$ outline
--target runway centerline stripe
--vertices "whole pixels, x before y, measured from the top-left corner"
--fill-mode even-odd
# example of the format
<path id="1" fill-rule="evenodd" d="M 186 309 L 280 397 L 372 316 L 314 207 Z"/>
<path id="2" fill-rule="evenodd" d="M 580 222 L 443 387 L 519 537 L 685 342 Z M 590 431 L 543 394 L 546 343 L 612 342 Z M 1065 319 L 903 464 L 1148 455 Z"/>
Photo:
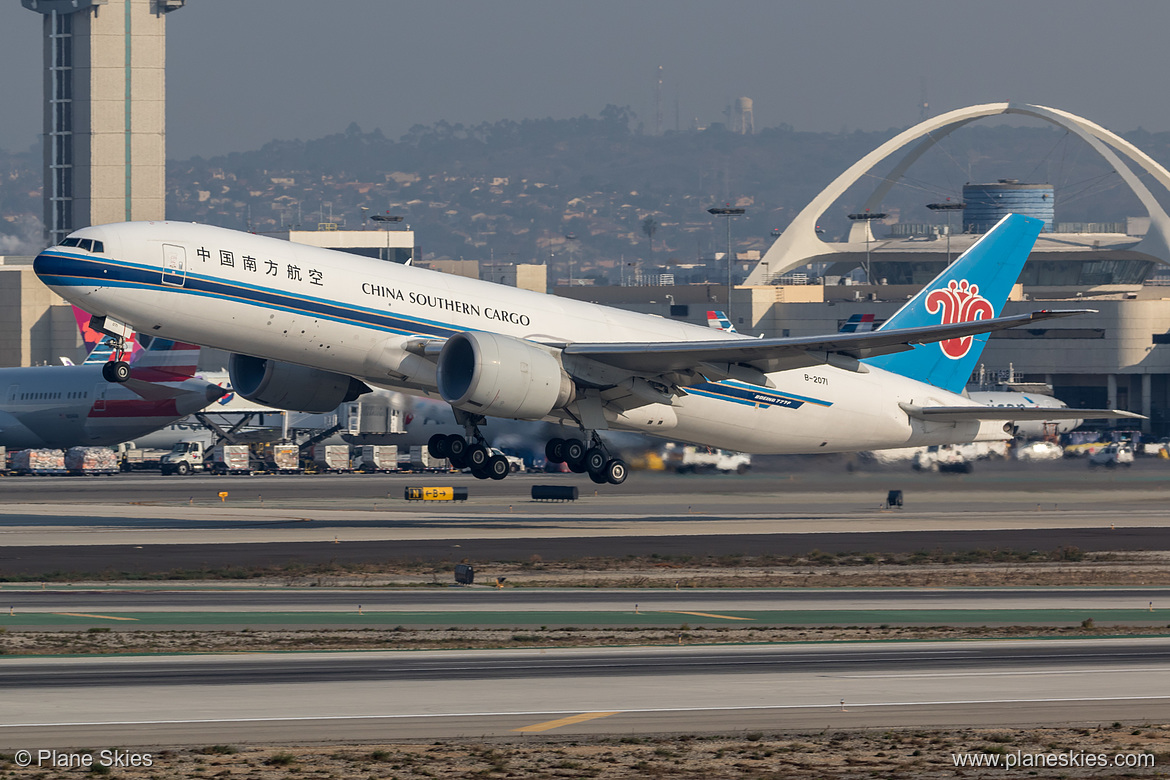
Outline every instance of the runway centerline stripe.
<path id="1" fill-rule="evenodd" d="M 527 733 L 541 732 L 596 719 L 608 717 L 613 715 L 620 714 L 621 711 L 611 711 L 609 712 L 589 712 L 554 720 L 531 725 L 515 729 L 512 731 Z"/>
<path id="2" fill-rule="evenodd" d="M 666 614 L 678 614 L 730 620 L 755 621 L 755 618 L 753 618 L 725 615 L 690 611 L 661 611 Z"/>
<path id="3" fill-rule="evenodd" d="M 87 618 L 128 621 L 138 621 L 140 618 L 91 614 L 83 613 L 61 612 L 54 612 L 50 614 L 63 616 Z"/>

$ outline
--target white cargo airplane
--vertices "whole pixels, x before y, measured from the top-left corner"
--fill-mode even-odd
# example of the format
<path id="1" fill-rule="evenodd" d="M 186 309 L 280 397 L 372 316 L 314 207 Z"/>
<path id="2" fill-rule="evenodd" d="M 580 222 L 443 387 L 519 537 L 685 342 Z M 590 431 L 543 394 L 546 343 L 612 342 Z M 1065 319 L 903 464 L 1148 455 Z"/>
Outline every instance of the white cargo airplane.
<path id="1" fill-rule="evenodd" d="M 549 441 L 546 454 L 599 482 L 622 483 L 628 466 L 608 452 L 598 432 L 616 428 L 750 453 L 812 453 L 877 449 L 1007 438 L 1004 425 L 1046 410 L 990 408 L 959 395 L 990 331 L 1073 314 L 1049 310 L 996 319 L 1039 232 L 1041 221 L 1011 214 L 876 331 L 814 337 L 757 339 L 661 318 L 210 226 L 168 222 L 121 223 L 83 228 L 36 258 L 34 271 L 50 288 L 92 314 L 96 329 L 116 335 L 133 330 L 234 352 L 228 364 L 235 392 L 259 403 L 306 411 L 327 411 L 375 386 L 442 398 L 451 405 L 467 436 L 435 437 L 432 448 L 483 477 L 504 478 L 508 461 L 488 450 L 477 426 L 489 416 L 568 423 L 581 431 L 581 438 Z M 1126 412 L 1077 410 L 1081 417 L 1134 416 Z"/>

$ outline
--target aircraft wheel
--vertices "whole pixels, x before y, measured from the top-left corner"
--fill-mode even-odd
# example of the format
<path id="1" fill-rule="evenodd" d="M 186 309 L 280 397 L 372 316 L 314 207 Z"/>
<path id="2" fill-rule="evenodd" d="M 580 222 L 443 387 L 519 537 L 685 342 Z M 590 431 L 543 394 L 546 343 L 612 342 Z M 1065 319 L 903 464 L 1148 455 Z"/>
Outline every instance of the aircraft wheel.
<path id="1" fill-rule="evenodd" d="M 109 381 L 116 383 L 125 383 L 130 377 L 131 370 L 129 365 L 124 361 L 107 362 L 103 368 L 103 376 Z M 105 366 L 109 366 L 108 370 Z"/>
<path id="2" fill-rule="evenodd" d="M 488 461 L 485 469 L 489 477 L 494 480 L 501 480 L 507 477 L 511 472 L 511 466 L 507 458 L 502 455 L 493 455 Z"/>
<path id="3" fill-rule="evenodd" d="M 447 439 L 446 435 L 440 434 L 435 434 L 428 440 L 428 451 L 432 458 L 444 458 L 448 457 L 446 446 Z"/>
<path id="4" fill-rule="evenodd" d="M 460 454 L 456 455 L 452 454 L 447 457 L 448 461 L 451 467 L 457 470 L 461 470 L 467 467 L 465 452 Z"/>
<path id="5" fill-rule="evenodd" d="M 604 471 L 596 471 L 590 470 L 588 473 L 589 478 L 596 484 L 608 484 L 608 477 Z"/>
<path id="6" fill-rule="evenodd" d="M 181 462 L 173 467 L 173 472 L 181 476 L 185 476 L 190 473 L 191 469 L 189 464 L 185 462 Z"/>
<path id="7" fill-rule="evenodd" d="M 457 457 L 461 459 L 465 457 L 469 445 L 463 436 L 456 434 L 451 434 L 446 437 L 446 445 L 447 457 L 452 458 Z"/>
<path id="8" fill-rule="evenodd" d="M 591 473 L 596 472 L 601 473 L 604 469 L 607 461 L 607 457 L 604 451 L 598 447 L 592 447 L 585 452 L 584 461 L 587 470 Z"/>
<path id="9" fill-rule="evenodd" d="M 609 483 L 615 485 L 620 485 L 625 481 L 628 475 L 628 466 L 623 460 L 617 459 L 609 460 L 605 467 L 605 474 Z"/>
<path id="10" fill-rule="evenodd" d="M 585 447 L 584 443 L 577 439 L 570 439 L 565 441 L 563 449 L 564 461 L 574 473 L 584 473 L 587 469 L 585 463 Z"/>
<path id="11" fill-rule="evenodd" d="M 564 450 L 565 440 L 558 438 L 553 438 L 546 443 L 545 452 L 546 460 L 550 463 L 554 463 L 558 464 L 564 462 Z"/>
<path id="12" fill-rule="evenodd" d="M 477 479 L 483 480 L 487 479 L 492 475 L 485 469 L 471 469 L 471 474 Z"/>
<path id="13" fill-rule="evenodd" d="M 481 444 L 474 444 L 467 448 L 464 456 L 465 464 L 474 471 L 477 470 L 486 469 L 489 460 L 492 456 L 489 450 Z"/>

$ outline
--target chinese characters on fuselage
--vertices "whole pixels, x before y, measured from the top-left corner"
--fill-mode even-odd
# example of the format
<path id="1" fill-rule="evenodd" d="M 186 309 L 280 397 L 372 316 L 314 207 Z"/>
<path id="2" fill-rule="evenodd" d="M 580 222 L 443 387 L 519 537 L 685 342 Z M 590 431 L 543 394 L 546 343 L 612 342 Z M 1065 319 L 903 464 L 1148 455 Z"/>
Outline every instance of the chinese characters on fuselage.
<path id="1" fill-rule="evenodd" d="M 281 264 L 268 259 L 263 262 L 263 275 L 273 277 L 283 277 L 290 281 L 307 282 L 312 285 L 323 286 L 323 272 L 317 269 L 303 269 L 299 266 L 289 263 L 283 265 L 283 275 Z M 248 255 L 237 257 L 233 251 L 222 249 L 218 251 L 219 263 L 222 267 L 242 268 L 245 272 L 256 273 L 261 273 L 261 265 L 255 257 Z M 196 254 L 204 264 L 211 259 L 211 251 L 204 247 L 200 247 L 196 250 Z"/>

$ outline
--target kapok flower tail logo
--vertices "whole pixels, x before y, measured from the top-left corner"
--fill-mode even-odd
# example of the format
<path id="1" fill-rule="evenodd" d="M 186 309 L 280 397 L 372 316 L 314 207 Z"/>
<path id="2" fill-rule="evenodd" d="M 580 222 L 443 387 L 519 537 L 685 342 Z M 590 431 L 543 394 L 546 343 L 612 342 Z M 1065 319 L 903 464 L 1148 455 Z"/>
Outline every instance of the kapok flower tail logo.
<path id="1" fill-rule="evenodd" d="M 942 313 L 941 324 L 956 324 L 994 317 L 994 310 L 990 302 L 978 293 L 978 285 L 973 285 L 964 279 L 960 281 L 951 280 L 946 288 L 935 290 L 928 294 L 926 301 L 927 311 L 931 314 Z M 959 359 L 967 355 L 973 342 L 973 335 L 939 341 L 939 346 L 948 358 Z"/>

